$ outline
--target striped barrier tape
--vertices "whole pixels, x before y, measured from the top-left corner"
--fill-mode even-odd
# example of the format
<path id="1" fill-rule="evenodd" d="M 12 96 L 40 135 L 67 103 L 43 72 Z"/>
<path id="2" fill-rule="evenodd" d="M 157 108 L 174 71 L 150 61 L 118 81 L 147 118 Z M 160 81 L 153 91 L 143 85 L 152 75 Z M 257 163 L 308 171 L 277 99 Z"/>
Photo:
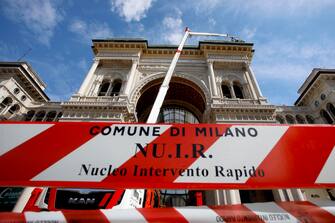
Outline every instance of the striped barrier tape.
<path id="1" fill-rule="evenodd" d="M 44 212 L 5 213 L 0 213 L 0 222 L 44 223 L 89 222 L 102 222 L 100 223 L 115 222 L 149 223 L 158 222 L 176 222 L 183 223 L 190 222 L 194 223 L 201 222 L 217 222 L 238 223 L 242 222 L 257 223 L 310 223 L 314 222 L 321 223 L 331 223 L 335 222 L 335 202 L 329 201 L 310 202 L 304 201 L 298 202 L 282 202 L 254 203 L 239 205 L 213 206 L 187 207 L 163 208 L 121 209 L 88 210 L 84 211 L 66 211 Z"/>
<path id="2" fill-rule="evenodd" d="M 88 188 L 190 188 L 207 189 L 230 188 L 274 188 L 301 187 L 305 188 L 320 187 L 335 187 L 335 127 L 328 125 L 291 125 L 227 124 L 138 124 L 75 122 L 61 123 L 0 123 L 0 186 L 42 186 Z"/>

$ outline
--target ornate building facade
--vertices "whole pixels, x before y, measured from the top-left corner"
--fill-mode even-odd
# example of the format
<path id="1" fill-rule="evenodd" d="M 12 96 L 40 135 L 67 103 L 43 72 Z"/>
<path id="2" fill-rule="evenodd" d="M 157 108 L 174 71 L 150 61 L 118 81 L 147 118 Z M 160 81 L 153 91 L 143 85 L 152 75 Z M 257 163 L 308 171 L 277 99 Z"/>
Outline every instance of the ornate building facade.
<path id="1" fill-rule="evenodd" d="M 254 53 L 253 44 L 235 40 L 233 41 L 200 41 L 197 46 L 185 46 L 177 65 L 165 100 L 158 121 L 167 123 L 171 122 L 184 123 L 271 123 L 294 124 L 335 124 L 335 69 L 314 69 L 298 91 L 300 95 L 294 106 L 277 106 L 269 103 L 260 90 L 254 73 L 250 65 Z M 100 39 L 93 41 L 93 47 L 94 57 L 93 62 L 80 88 L 68 101 L 60 102 L 52 102 L 44 92 L 46 86 L 29 65 L 24 62 L 0 62 L 0 120 L 30 121 L 97 121 L 120 122 L 146 122 L 160 85 L 176 50 L 176 46 L 164 45 L 149 45 L 147 41 L 142 39 Z M 206 204 L 229 204 L 251 202 L 304 200 L 321 199 L 334 199 L 333 190 L 289 189 L 274 190 L 227 190 L 203 191 L 204 200 Z M 178 194 L 178 191 L 168 192 Z"/>

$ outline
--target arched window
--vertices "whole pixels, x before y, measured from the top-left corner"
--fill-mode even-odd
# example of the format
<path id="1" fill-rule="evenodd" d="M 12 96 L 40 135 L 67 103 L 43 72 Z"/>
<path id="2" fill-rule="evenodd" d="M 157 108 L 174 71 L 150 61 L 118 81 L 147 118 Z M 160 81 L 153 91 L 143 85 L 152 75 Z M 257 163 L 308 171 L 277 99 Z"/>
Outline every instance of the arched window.
<path id="1" fill-rule="evenodd" d="M 6 97 L 0 104 L 0 112 L 6 108 L 7 106 L 11 105 L 13 101 L 12 98 L 8 97 Z"/>
<path id="2" fill-rule="evenodd" d="M 232 98 L 232 96 L 228 85 L 226 84 L 222 84 L 221 87 L 223 96 L 227 98 Z"/>
<path id="3" fill-rule="evenodd" d="M 110 82 L 103 82 L 100 87 L 100 89 L 98 95 L 99 96 L 106 96 L 110 86 Z"/>
<path id="4" fill-rule="evenodd" d="M 112 82 L 112 83 L 108 81 L 103 81 L 103 82 L 100 87 L 100 89 L 98 95 L 99 96 L 115 96 L 119 95 L 122 85 L 122 81 L 121 79 L 117 79 Z"/>
<path id="5" fill-rule="evenodd" d="M 25 116 L 24 122 L 25 121 L 31 121 L 35 113 L 35 111 L 33 110 L 29 110 L 31 111 L 28 111 L 26 115 Z"/>
<path id="6" fill-rule="evenodd" d="M 18 104 L 14 104 L 13 107 L 12 105 L 8 111 L 10 114 L 14 114 L 14 113 L 19 111 L 20 107 Z"/>
<path id="7" fill-rule="evenodd" d="M 328 112 L 323 109 L 320 111 L 320 116 L 323 118 L 324 122 L 328 124 L 332 124 L 334 123 L 331 117 L 328 113 Z"/>
<path id="8" fill-rule="evenodd" d="M 46 120 L 44 121 L 51 122 L 49 121 L 54 121 L 54 119 L 56 116 L 56 111 L 51 111 L 49 112 L 48 112 L 46 116 Z"/>
<path id="9" fill-rule="evenodd" d="M 165 107 L 163 108 L 162 108 L 158 118 L 158 122 L 161 123 L 199 123 L 199 121 L 197 117 L 191 112 L 183 108 L 179 107 Z"/>
<path id="10" fill-rule="evenodd" d="M 117 79 L 113 81 L 111 92 L 110 96 L 118 96 L 120 92 L 122 85 L 122 81 L 119 79 Z"/>
<path id="11" fill-rule="evenodd" d="M 45 115 L 45 111 L 39 111 L 36 115 L 35 121 L 42 121 Z"/>
<path id="12" fill-rule="evenodd" d="M 333 119 L 335 119 L 335 108 L 333 104 L 329 103 L 327 105 L 327 109 L 330 114 L 332 115 Z"/>
<path id="13" fill-rule="evenodd" d="M 235 94 L 236 98 L 244 99 L 242 98 L 244 98 L 243 91 L 242 87 L 238 84 L 236 82 L 235 84 L 234 82 L 233 87 Z"/>
<path id="14" fill-rule="evenodd" d="M 295 124 L 295 120 L 293 116 L 291 115 L 286 115 L 285 118 L 286 116 L 286 120 L 288 124 Z"/>
<path id="15" fill-rule="evenodd" d="M 303 117 L 300 115 L 296 115 L 296 117 L 297 123 L 301 124 L 305 124 L 306 122 L 304 118 L 305 117 Z"/>
<path id="16" fill-rule="evenodd" d="M 282 116 L 278 115 L 276 117 L 276 121 L 281 124 L 284 124 L 285 122 L 284 118 Z"/>
<path id="17" fill-rule="evenodd" d="M 310 115 L 306 115 L 306 119 L 309 124 L 314 124 L 315 123 L 314 118 Z"/>

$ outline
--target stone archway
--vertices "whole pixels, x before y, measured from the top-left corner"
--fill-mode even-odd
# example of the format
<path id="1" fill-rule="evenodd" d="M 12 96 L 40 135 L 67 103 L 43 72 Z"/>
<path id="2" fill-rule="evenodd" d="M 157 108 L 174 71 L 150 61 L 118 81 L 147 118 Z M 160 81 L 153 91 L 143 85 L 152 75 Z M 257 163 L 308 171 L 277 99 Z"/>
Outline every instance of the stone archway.
<path id="1" fill-rule="evenodd" d="M 171 80 L 170 86 L 163 104 L 163 107 L 171 106 L 178 107 L 185 109 L 193 113 L 197 117 L 200 122 L 202 122 L 204 113 L 206 109 L 206 97 L 202 89 L 197 85 L 193 82 L 184 78 L 178 77 L 173 77 Z M 136 104 L 136 111 L 139 122 L 145 122 L 150 112 L 155 99 L 158 93 L 159 88 L 164 78 L 159 78 L 153 80 L 149 82 L 145 85 L 139 90 L 139 97 Z"/>

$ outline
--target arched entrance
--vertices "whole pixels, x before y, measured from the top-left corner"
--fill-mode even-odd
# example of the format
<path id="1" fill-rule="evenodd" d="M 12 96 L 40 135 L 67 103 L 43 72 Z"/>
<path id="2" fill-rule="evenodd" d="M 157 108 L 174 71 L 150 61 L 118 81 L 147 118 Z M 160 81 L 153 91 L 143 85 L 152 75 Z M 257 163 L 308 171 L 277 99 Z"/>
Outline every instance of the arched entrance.
<path id="1" fill-rule="evenodd" d="M 201 90 L 197 85 L 190 81 L 183 78 L 177 77 L 173 77 L 170 84 L 169 89 L 166 96 L 162 107 L 160 116 L 158 121 L 168 123 L 198 123 L 203 121 L 203 115 L 206 107 L 205 96 Z M 137 117 L 139 122 L 146 122 L 154 102 L 158 93 L 159 88 L 164 78 L 160 78 L 150 82 L 146 85 L 140 90 L 140 96 L 138 100 L 136 105 L 136 109 Z"/>
<path id="2" fill-rule="evenodd" d="M 159 115 L 157 122 L 162 123 L 199 123 L 203 121 L 203 115 L 206 108 L 205 96 L 199 87 L 191 81 L 178 77 L 173 77 Z M 205 195 L 204 191 L 197 191 L 185 189 L 176 190 L 160 189 L 160 204 L 165 207 L 202 205 L 205 200 Z M 140 91 L 140 96 L 136 106 L 137 117 L 139 122 L 146 122 L 159 90 L 161 84 L 164 78 L 160 78 L 147 83 Z"/>

